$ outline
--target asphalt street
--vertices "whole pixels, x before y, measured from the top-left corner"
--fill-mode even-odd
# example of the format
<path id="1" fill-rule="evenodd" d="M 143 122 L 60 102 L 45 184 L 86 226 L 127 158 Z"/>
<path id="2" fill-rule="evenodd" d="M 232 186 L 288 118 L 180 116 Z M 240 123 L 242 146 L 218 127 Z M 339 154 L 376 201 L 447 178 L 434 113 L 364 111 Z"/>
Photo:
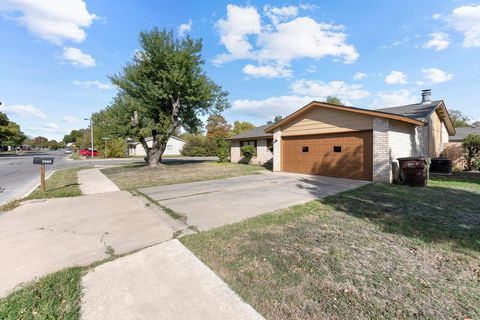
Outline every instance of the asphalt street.
<path id="1" fill-rule="evenodd" d="M 92 166 L 96 164 L 117 164 L 137 162 L 142 160 L 137 159 L 107 160 L 101 160 L 93 161 L 87 160 L 79 161 L 67 160 L 67 156 L 61 151 L 53 151 L 55 152 L 33 153 L 14 155 L 2 155 L 0 152 L 0 205 L 13 199 L 22 197 L 26 193 L 33 188 L 39 183 L 39 166 L 33 164 L 33 156 L 54 157 L 54 165 L 47 165 L 47 175 L 54 170 L 76 167 L 88 166 Z"/>

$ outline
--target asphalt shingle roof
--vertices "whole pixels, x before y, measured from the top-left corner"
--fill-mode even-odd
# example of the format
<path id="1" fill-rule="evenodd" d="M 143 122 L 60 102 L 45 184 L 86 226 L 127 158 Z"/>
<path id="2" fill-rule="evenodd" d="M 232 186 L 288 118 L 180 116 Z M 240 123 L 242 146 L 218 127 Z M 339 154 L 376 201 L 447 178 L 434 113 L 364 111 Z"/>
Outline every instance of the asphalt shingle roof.
<path id="1" fill-rule="evenodd" d="M 440 100 L 437 100 L 426 103 L 419 103 L 395 107 L 376 109 L 371 111 L 375 111 L 399 115 L 407 117 L 421 121 L 425 121 L 425 120 L 438 106 L 442 101 Z M 255 128 L 249 131 L 244 132 L 230 138 L 232 140 L 239 139 L 243 139 L 265 137 L 272 137 L 273 134 L 264 132 L 265 129 L 271 125 L 264 125 Z M 362 108 L 354 108 L 356 109 L 360 109 Z M 369 109 L 361 109 L 363 110 L 367 110 Z"/>
<path id="2" fill-rule="evenodd" d="M 466 136 L 473 133 L 480 135 L 480 127 L 459 127 L 461 128 L 456 128 L 456 132 L 455 136 L 451 136 L 449 140 L 452 141 L 463 141 Z"/>
<path id="3" fill-rule="evenodd" d="M 271 125 L 266 124 L 266 125 L 259 126 L 253 129 L 239 134 L 229 138 L 229 139 L 233 140 L 238 139 L 246 139 L 250 138 L 267 137 L 272 137 L 273 135 L 274 134 L 264 132 L 265 129 Z"/>
<path id="4" fill-rule="evenodd" d="M 377 109 L 373 111 L 385 112 L 404 116 L 412 118 L 418 120 L 422 121 L 430 115 L 437 107 L 441 102 L 441 100 L 435 100 L 437 101 L 432 101 L 428 103 L 420 103 L 414 104 L 395 107 Z"/>

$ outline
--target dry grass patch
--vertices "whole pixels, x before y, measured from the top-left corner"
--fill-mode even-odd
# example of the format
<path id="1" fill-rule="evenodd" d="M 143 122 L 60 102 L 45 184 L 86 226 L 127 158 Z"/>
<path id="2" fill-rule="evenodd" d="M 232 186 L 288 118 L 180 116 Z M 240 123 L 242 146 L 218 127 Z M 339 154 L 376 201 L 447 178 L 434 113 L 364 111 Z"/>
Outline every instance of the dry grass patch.
<path id="1" fill-rule="evenodd" d="M 238 293 L 268 319 L 480 319 L 480 193 L 437 186 L 425 189 L 396 186 L 369 185 L 361 188 L 328 198 L 322 203 L 316 201 L 207 232 L 185 237 L 180 240 L 215 271 Z"/>
<path id="2" fill-rule="evenodd" d="M 154 168 L 150 168 L 144 165 L 138 166 L 128 166 L 103 169 L 102 172 L 116 184 L 120 188 L 124 190 L 131 190 L 146 187 L 181 183 L 225 178 L 258 173 L 260 171 L 265 170 L 263 167 L 257 166 L 227 163 L 203 162 L 171 161 L 164 165 Z"/>

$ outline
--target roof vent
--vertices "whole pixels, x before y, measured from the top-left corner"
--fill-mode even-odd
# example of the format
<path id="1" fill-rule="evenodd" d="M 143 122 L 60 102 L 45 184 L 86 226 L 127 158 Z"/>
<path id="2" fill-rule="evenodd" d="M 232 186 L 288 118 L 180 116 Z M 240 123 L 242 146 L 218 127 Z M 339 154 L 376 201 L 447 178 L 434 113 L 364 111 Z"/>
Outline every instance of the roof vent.
<path id="1" fill-rule="evenodd" d="M 422 90 L 422 104 L 429 103 L 431 102 L 431 89 L 424 89 L 426 90 Z"/>

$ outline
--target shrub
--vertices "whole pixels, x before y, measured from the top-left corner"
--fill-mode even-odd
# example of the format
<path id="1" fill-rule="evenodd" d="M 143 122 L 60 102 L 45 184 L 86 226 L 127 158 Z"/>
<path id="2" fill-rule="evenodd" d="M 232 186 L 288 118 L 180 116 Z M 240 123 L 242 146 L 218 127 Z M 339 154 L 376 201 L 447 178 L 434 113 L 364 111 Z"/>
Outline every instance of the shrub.
<path id="1" fill-rule="evenodd" d="M 217 147 L 218 147 L 217 151 L 217 155 L 220 163 L 228 162 L 229 161 L 230 151 L 230 142 L 224 139 L 217 139 Z"/>
<path id="2" fill-rule="evenodd" d="M 124 140 L 120 138 L 110 139 L 106 144 L 106 148 L 104 154 L 105 157 L 112 158 L 120 158 L 125 157 L 126 153 L 126 145 Z"/>
<path id="3" fill-rule="evenodd" d="M 463 148 L 464 148 L 467 170 L 471 170 L 476 168 L 477 164 L 480 159 L 480 135 L 476 134 L 470 134 L 465 137 L 465 138 L 463 142 Z"/>
<path id="4" fill-rule="evenodd" d="M 202 135 L 189 134 L 183 137 L 186 141 L 186 142 L 181 152 L 182 156 L 216 156 L 218 147 L 215 139 L 210 139 Z"/>
<path id="5" fill-rule="evenodd" d="M 254 155 L 255 147 L 251 145 L 244 145 L 246 146 L 242 146 L 241 149 L 243 157 L 244 160 L 248 163 L 250 162 Z"/>

